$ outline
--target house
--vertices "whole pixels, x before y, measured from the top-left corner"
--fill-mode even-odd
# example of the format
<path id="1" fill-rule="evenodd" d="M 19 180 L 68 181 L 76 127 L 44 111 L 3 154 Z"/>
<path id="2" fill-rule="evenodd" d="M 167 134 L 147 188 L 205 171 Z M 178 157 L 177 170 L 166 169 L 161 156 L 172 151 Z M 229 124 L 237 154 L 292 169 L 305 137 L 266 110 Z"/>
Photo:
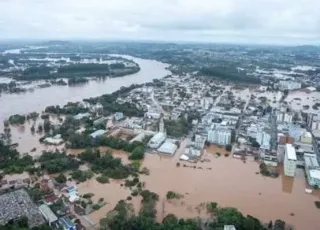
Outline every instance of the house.
<path id="1" fill-rule="evenodd" d="M 104 130 L 98 130 L 94 132 L 89 135 L 93 138 L 96 138 L 105 134 L 107 132 Z"/>
<path id="2" fill-rule="evenodd" d="M 107 118 L 105 117 L 101 117 L 99 118 L 94 121 L 93 122 L 94 125 L 98 125 L 103 124 L 106 122 Z"/>
<path id="3" fill-rule="evenodd" d="M 59 144 L 63 143 L 63 139 L 62 139 L 60 134 L 57 134 L 59 135 L 55 135 L 54 137 L 48 137 L 44 139 L 44 143 L 55 145 L 59 145 Z"/>
<path id="4" fill-rule="evenodd" d="M 118 121 L 124 118 L 124 116 L 122 112 L 117 112 L 114 114 L 114 118 L 117 122 Z"/>

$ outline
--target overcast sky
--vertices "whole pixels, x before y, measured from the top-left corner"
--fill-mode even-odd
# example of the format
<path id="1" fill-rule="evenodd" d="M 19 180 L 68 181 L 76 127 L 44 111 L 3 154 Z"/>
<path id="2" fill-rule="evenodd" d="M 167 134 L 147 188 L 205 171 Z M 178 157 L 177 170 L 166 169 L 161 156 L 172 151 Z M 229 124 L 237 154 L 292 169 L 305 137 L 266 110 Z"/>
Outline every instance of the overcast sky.
<path id="1" fill-rule="evenodd" d="M 215 42 L 268 43 L 299 44 L 320 44 L 320 0 L 0 0 L 0 39 L 71 39 L 134 40 L 183 41 Z"/>

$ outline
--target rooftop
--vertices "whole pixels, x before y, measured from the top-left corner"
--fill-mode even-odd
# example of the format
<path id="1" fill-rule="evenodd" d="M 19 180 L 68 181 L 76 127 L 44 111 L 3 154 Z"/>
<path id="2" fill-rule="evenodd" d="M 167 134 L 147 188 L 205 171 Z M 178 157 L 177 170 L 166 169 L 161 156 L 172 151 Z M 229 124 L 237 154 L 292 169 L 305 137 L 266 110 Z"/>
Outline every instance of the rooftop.
<path id="1" fill-rule="evenodd" d="M 165 133 L 159 132 L 158 133 L 154 135 L 150 141 L 151 143 L 155 142 L 155 143 L 159 142 L 163 140 L 164 137 L 165 139 Z"/>
<path id="2" fill-rule="evenodd" d="M 158 148 L 158 152 L 172 154 L 170 155 L 174 154 L 175 150 L 176 152 L 177 147 L 176 145 L 170 142 L 166 142 L 164 143 Z"/>
<path id="3" fill-rule="evenodd" d="M 294 147 L 293 148 L 292 144 L 286 144 L 285 150 L 289 160 L 297 160 L 296 153 Z"/>
<path id="4" fill-rule="evenodd" d="M 320 170 L 318 169 L 314 169 L 309 171 L 311 177 L 316 179 L 320 180 Z"/>
<path id="5" fill-rule="evenodd" d="M 94 138 L 98 137 L 106 133 L 106 131 L 104 130 L 98 130 L 94 132 L 89 135 L 93 138 Z"/>
<path id="6" fill-rule="evenodd" d="M 57 217 L 47 205 L 43 204 L 39 206 L 39 208 L 42 213 L 47 219 L 49 223 L 51 223 L 57 221 L 58 219 Z"/>
<path id="7" fill-rule="evenodd" d="M 305 164 L 306 167 L 309 168 L 318 168 L 319 166 L 318 159 L 317 161 L 317 156 L 314 154 L 304 154 Z"/>

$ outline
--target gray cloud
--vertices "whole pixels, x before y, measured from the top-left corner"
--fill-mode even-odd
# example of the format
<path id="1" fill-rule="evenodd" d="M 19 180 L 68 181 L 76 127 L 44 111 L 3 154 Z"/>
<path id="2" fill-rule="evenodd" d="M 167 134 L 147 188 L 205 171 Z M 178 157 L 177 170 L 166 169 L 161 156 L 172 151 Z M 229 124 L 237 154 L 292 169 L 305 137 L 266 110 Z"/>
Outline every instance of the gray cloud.
<path id="1" fill-rule="evenodd" d="M 9 0 L 0 0 L 0 39 L 20 38 L 57 39 L 148 39 L 157 40 L 214 42 L 214 41 L 237 42 L 255 42 L 259 41 L 277 43 L 320 43 L 320 0 L 200 0 L 119 0 L 115 1 L 95 0 Z"/>

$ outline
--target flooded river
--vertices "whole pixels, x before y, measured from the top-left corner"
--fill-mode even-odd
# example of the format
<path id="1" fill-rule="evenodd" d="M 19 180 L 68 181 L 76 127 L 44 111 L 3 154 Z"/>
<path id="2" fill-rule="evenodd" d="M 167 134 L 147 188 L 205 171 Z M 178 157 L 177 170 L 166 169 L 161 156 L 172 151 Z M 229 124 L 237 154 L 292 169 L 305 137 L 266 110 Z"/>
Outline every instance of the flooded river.
<path id="1" fill-rule="evenodd" d="M 157 218 L 160 222 L 166 214 L 173 213 L 180 217 L 207 217 L 205 202 L 216 202 L 223 207 L 229 206 L 238 208 L 241 212 L 255 216 L 265 222 L 272 220 L 281 219 L 295 226 L 297 230 L 320 230 L 320 210 L 316 209 L 314 201 L 319 200 L 319 194 L 305 194 L 306 182 L 303 170 L 298 170 L 297 175 L 294 179 L 282 176 L 276 179 L 269 178 L 258 175 L 258 164 L 249 158 L 245 164 L 240 160 L 223 156 L 219 158 L 213 157 L 216 150 L 210 149 L 204 158 L 210 159 L 210 162 L 201 162 L 191 165 L 197 168 L 183 167 L 183 163 L 177 168 L 178 155 L 171 158 L 150 154 L 146 154 L 142 167 L 150 168 L 150 176 L 141 175 L 141 181 L 145 182 L 145 187 L 161 196 L 157 205 Z M 42 111 L 48 105 L 63 105 L 70 101 L 79 101 L 85 98 L 93 97 L 112 92 L 123 86 L 128 86 L 134 83 L 144 83 L 171 73 L 164 68 L 168 65 L 155 61 L 133 58 L 132 59 L 141 66 L 141 71 L 135 74 L 119 78 L 108 79 L 104 81 L 91 81 L 85 85 L 73 87 L 63 86 L 53 86 L 49 88 L 37 89 L 33 92 L 28 92 L 24 94 L 0 95 L 0 129 L 3 130 L 3 120 L 14 114 L 24 114 L 34 111 Z M 107 202 L 106 206 L 88 216 L 96 223 L 109 211 L 113 209 L 117 202 L 121 199 L 126 199 L 131 193 L 130 189 L 120 186 L 121 181 L 113 181 L 109 184 L 100 184 L 93 179 L 84 183 L 79 184 L 79 192 L 83 194 L 89 192 L 95 193 L 94 201 L 103 198 Z M 39 134 L 31 135 L 30 129 L 31 121 L 23 126 L 11 129 L 13 142 L 19 142 L 18 150 L 22 152 L 29 152 L 34 147 L 38 148 L 35 153 L 39 153 L 40 147 L 49 150 L 56 147 L 39 146 Z M 183 195 L 182 199 L 171 201 L 166 200 L 166 194 L 170 189 Z M 137 212 L 140 208 L 141 200 L 136 197 L 131 201 Z M 127 156 L 117 152 L 116 156 L 127 160 Z"/>
<path id="2" fill-rule="evenodd" d="M 137 84 L 149 82 L 157 78 L 161 78 L 172 73 L 165 68 L 169 65 L 157 61 L 137 58 L 129 56 L 122 56 L 137 63 L 138 63 L 141 69 L 138 73 L 122 77 L 106 79 L 102 81 L 92 80 L 87 84 L 69 87 L 67 86 L 52 86 L 48 88 L 37 89 L 33 92 L 29 92 L 18 94 L 2 94 L 0 97 L 0 130 L 3 131 L 3 120 L 7 119 L 10 115 L 17 114 L 24 114 L 35 111 L 42 112 L 48 105 L 63 105 L 69 102 L 73 102 L 80 101 L 85 98 L 94 97 L 113 92 L 124 86 L 129 86 L 132 84 Z"/>

